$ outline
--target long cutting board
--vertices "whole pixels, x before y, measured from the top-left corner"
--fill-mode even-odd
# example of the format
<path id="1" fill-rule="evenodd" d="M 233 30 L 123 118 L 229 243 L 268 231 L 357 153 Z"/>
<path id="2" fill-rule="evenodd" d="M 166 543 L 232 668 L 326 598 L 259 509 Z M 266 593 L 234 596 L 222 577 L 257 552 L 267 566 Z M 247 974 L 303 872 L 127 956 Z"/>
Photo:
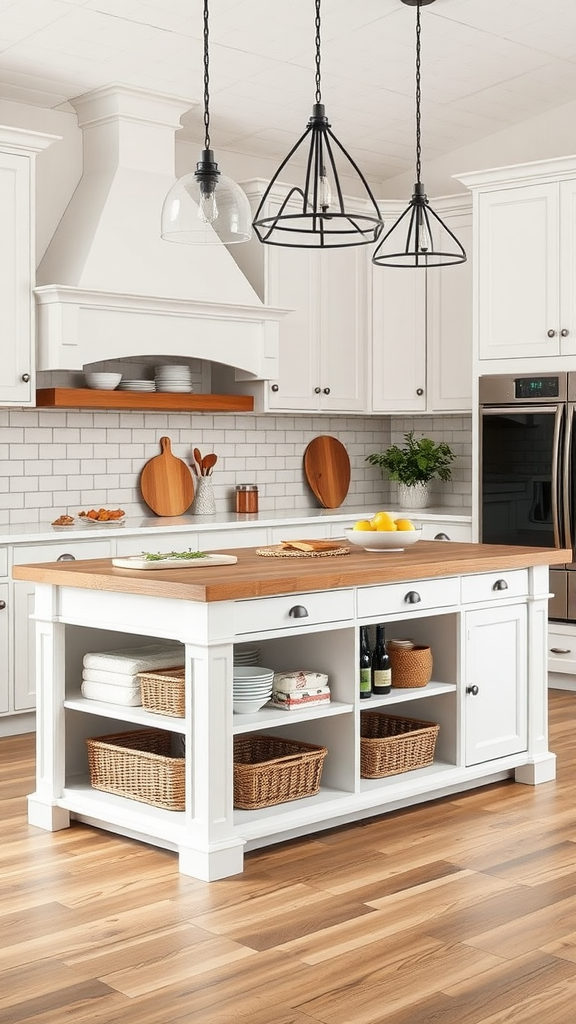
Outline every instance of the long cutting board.
<path id="1" fill-rule="evenodd" d="M 347 495 L 350 483 L 350 462 L 348 454 L 344 446 L 338 439 L 328 435 L 322 435 L 313 439 L 306 448 L 304 455 L 304 466 L 306 478 L 314 494 L 322 506 L 328 508 L 336 508 L 340 506 Z"/>
<path id="2" fill-rule="evenodd" d="M 194 485 L 191 473 L 188 467 L 183 461 L 172 454 L 170 440 L 167 436 L 160 439 L 161 454 L 148 461 L 141 472 L 140 487 L 142 496 L 147 505 L 158 515 L 168 517 L 181 515 L 189 509 L 194 499 Z"/>

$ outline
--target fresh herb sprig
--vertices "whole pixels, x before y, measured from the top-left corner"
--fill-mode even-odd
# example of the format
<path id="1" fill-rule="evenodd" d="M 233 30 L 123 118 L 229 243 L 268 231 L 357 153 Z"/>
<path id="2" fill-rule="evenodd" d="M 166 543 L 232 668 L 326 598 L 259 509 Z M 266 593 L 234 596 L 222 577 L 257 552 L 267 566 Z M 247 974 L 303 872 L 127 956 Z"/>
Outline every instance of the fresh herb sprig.
<path id="1" fill-rule="evenodd" d="M 157 553 L 143 552 L 143 556 L 148 560 L 155 561 L 171 559 L 191 560 L 206 557 L 206 553 L 199 551 L 193 551 L 189 549 L 185 551 L 178 552 L 174 551 L 165 553 Z"/>

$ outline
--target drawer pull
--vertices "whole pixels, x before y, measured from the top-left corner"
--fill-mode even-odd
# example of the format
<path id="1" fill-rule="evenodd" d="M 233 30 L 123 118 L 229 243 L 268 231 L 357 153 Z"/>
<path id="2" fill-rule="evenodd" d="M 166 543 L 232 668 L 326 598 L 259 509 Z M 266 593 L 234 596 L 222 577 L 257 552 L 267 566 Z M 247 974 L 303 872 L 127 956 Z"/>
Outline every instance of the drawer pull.
<path id="1" fill-rule="evenodd" d="M 0 600 L 0 610 L 4 610 L 6 607 L 6 603 L 4 600 Z"/>
<path id="2" fill-rule="evenodd" d="M 75 556 L 73 554 L 69 553 L 64 553 L 59 556 L 58 555 L 57 561 L 67 561 L 76 560 Z"/>
<path id="3" fill-rule="evenodd" d="M 479 692 L 479 689 L 477 685 L 473 685 L 471 686 L 467 686 L 466 689 L 466 693 L 471 695 L 473 696 L 477 696 Z"/>
<path id="4" fill-rule="evenodd" d="M 421 597 L 419 593 L 415 591 L 411 591 L 406 594 L 405 598 L 405 602 L 411 604 L 416 604 L 421 602 Z"/>
<path id="5" fill-rule="evenodd" d="M 571 649 L 564 649 L 556 647 L 552 647 L 550 650 L 551 653 L 560 655 L 564 654 L 568 654 L 572 653 Z"/>
<path id="6" fill-rule="evenodd" d="M 502 591 L 508 589 L 508 583 L 503 579 L 499 579 L 494 583 L 492 587 L 493 591 Z"/>
<path id="7" fill-rule="evenodd" d="M 296 605 L 290 608 L 288 613 L 290 617 L 301 618 L 308 617 L 309 614 L 305 606 L 301 605 Z"/>
<path id="8" fill-rule="evenodd" d="M 441 532 L 436 535 L 435 534 L 434 540 L 445 541 L 450 541 L 450 537 L 445 533 Z"/>

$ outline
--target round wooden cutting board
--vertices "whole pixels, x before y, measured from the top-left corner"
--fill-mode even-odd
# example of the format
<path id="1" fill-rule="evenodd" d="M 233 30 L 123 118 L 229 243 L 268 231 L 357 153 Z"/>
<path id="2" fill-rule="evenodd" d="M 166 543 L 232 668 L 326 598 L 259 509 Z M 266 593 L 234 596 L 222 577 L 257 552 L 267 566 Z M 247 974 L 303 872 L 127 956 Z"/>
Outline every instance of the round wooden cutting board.
<path id="1" fill-rule="evenodd" d="M 306 448 L 304 455 L 304 468 L 306 478 L 314 494 L 322 506 L 326 508 L 336 508 L 340 506 L 347 495 L 350 483 L 350 462 L 348 454 L 343 444 L 336 438 L 326 435 L 322 435 L 313 439 Z"/>
<path id="2" fill-rule="evenodd" d="M 191 473 L 188 467 L 183 461 L 172 454 L 170 438 L 163 436 L 160 440 L 161 455 L 152 458 L 143 468 L 140 480 L 140 488 L 142 496 L 147 505 L 158 515 L 167 517 L 182 515 L 191 505 L 194 498 L 194 485 Z"/>

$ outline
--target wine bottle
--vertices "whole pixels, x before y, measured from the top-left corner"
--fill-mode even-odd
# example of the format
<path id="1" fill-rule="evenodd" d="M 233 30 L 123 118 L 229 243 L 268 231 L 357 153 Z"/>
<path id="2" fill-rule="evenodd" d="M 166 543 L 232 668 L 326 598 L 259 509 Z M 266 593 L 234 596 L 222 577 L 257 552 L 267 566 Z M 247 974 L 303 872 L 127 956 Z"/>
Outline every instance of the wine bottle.
<path id="1" fill-rule="evenodd" d="M 370 650 L 367 626 L 360 626 L 360 657 L 359 661 L 360 683 L 360 699 L 370 698 L 372 694 L 372 659 Z"/>
<path id="2" fill-rule="evenodd" d="M 392 682 L 391 660 L 387 650 L 385 638 L 385 629 L 383 625 L 378 625 L 376 633 L 376 642 L 372 657 L 372 689 L 374 694 L 383 695 L 390 693 Z"/>

